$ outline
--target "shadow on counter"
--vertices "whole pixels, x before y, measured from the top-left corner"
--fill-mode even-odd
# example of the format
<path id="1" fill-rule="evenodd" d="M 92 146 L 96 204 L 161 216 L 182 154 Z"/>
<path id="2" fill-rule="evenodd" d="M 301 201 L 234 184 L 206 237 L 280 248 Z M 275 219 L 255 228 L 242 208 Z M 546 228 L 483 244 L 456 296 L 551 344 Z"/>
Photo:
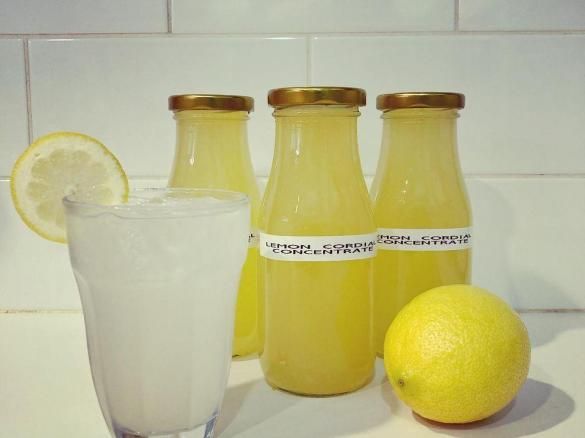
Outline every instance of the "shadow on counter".
<path id="1" fill-rule="evenodd" d="M 474 437 L 482 437 L 515 438 L 527 436 L 548 430 L 561 423 L 572 415 L 575 409 L 575 402 L 568 394 L 553 385 L 529 378 L 514 401 L 501 411 L 488 419 L 473 423 L 457 425 L 450 425 L 427 420 L 413 412 L 413 416 L 417 421 L 435 432 L 454 437 L 468 437 L 472 430 Z"/>
<path id="2" fill-rule="evenodd" d="M 259 437 L 298 438 L 302 437 L 337 438 L 364 432 L 389 420 L 388 408 L 378 397 L 379 388 L 375 377 L 367 386 L 355 392 L 341 396 L 323 397 L 306 397 L 295 395 L 272 388 L 262 379 L 234 386 L 227 389 L 223 406 L 217 426 L 216 435 L 224 438 L 244 436 Z M 382 362 L 377 360 L 377 377 L 382 375 Z"/>

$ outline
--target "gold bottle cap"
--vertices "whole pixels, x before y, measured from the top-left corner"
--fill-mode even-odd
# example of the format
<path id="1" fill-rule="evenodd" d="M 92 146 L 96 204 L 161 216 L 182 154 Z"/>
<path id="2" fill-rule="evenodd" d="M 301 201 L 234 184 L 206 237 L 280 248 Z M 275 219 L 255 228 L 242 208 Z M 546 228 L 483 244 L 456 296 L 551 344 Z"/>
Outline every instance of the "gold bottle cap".
<path id="1" fill-rule="evenodd" d="M 186 94 L 182 95 L 174 95 L 169 97 L 168 102 L 169 110 L 175 112 L 187 110 L 215 110 L 244 111 L 251 112 L 254 108 L 254 99 L 248 96 L 209 94 Z"/>
<path id="2" fill-rule="evenodd" d="M 273 107 L 277 108 L 282 108 L 299 105 L 341 105 L 364 106 L 366 103 L 366 94 L 365 90 L 359 88 L 343 87 L 333 87 L 328 86 L 324 87 L 295 87 L 279 88 L 270 90 L 268 94 L 268 104 Z"/>
<path id="3" fill-rule="evenodd" d="M 413 108 L 437 108 L 460 109 L 464 108 L 465 104 L 465 97 L 463 94 L 450 92 L 405 92 L 401 93 L 384 94 L 377 96 L 376 103 L 377 109 L 384 111 Z"/>

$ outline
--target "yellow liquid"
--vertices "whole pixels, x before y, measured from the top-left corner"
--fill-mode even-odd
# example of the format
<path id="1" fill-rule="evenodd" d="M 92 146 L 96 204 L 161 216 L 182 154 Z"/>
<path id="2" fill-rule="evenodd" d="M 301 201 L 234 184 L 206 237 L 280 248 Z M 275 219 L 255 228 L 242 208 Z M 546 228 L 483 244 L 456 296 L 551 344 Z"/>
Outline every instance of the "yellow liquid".
<path id="1" fill-rule="evenodd" d="M 375 356 L 371 336 L 371 290 L 373 259 L 342 261 L 303 262 L 271 260 L 261 256 L 260 260 L 261 328 L 263 349 L 260 354 L 261 364 L 267 380 L 272 386 L 296 393 L 310 395 L 328 395 L 350 392 L 366 384 L 371 378 Z M 288 236 L 350 235 L 371 233 L 375 230 L 369 201 L 359 162 L 355 132 L 356 110 L 349 108 L 326 109 L 322 107 L 302 106 L 277 111 L 277 144 L 273 166 L 264 199 L 259 228 L 265 233 Z"/>
<path id="2" fill-rule="evenodd" d="M 417 228 L 430 229 L 461 228 L 471 226 L 471 213 L 457 155 L 455 122 L 457 115 L 456 110 L 408 109 L 384 113 L 384 135 L 381 154 L 376 175 L 370 194 L 374 202 L 374 218 L 378 228 Z M 382 357 L 384 338 L 388 327 L 399 311 L 414 297 L 431 288 L 449 284 L 469 283 L 471 267 L 471 250 L 437 251 L 404 251 L 379 249 L 374 264 L 374 342 L 377 353 Z"/>
<path id="3" fill-rule="evenodd" d="M 246 112 L 232 111 L 197 110 L 176 112 L 177 126 L 177 149 L 172 173 L 169 183 L 169 187 L 212 188 L 224 189 L 246 193 L 250 199 L 252 215 L 251 222 L 253 230 L 257 227 L 260 197 L 250 158 L 247 141 L 246 122 L 248 117 Z M 248 256 L 242 271 L 237 303 L 234 333 L 233 355 L 247 355 L 258 351 L 258 311 L 257 276 L 258 247 L 249 247 Z"/>

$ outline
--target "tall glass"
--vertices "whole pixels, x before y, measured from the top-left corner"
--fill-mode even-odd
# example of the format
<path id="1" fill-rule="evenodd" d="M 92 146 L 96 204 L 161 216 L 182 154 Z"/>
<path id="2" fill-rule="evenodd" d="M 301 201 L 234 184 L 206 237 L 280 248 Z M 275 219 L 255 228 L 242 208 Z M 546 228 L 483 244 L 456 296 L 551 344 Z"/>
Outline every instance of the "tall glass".
<path id="1" fill-rule="evenodd" d="M 69 196 L 64 200 L 71 262 L 81 296 L 93 381 L 103 414 L 113 436 L 119 438 L 158 437 L 211 438 L 227 381 L 231 354 L 234 314 L 240 273 L 247 254 L 250 215 L 248 199 L 243 194 L 221 190 L 169 189 L 151 189 L 131 192 L 128 203 L 110 206 L 79 202 Z"/>

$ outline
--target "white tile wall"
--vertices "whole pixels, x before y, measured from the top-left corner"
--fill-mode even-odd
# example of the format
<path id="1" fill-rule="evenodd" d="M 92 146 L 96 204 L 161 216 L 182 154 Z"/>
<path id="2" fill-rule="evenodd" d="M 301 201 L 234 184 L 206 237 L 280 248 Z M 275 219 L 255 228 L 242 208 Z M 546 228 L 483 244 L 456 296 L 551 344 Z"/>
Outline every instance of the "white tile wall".
<path id="1" fill-rule="evenodd" d="M 225 0 L 221 1 L 209 0 L 173 0 L 173 31 L 181 33 L 256 33 L 263 32 L 272 33 L 295 32 L 377 32 L 403 30 L 452 30 L 454 26 L 454 0 L 419 0 L 415 2 L 407 0 L 371 0 L 364 2 L 349 0 L 308 0 L 292 1 L 254 0 Z"/>
<path id="2" fill-rule="evenodd" d="M 382 127 L 373 103 L 377 93 L 401 90 L 456 90 L 465 92 L 469 102 L 460 119 L 460 149 L 474 208 L 476 235 L 474 278 L 477 284 L 493 289 L 519 308 L 585 308 L 585 296 L 582 292 L 585 236 L 582 225 L 585 212 L 585 64 L 584 2 L 573 0 L 460 0 L 457 11 L 454 0 L 375 0 L 365 3 L 337 0 L 285 2 L 247 1 L 174 0 L 168 12 L 166 0 L 88 1 L 0 0 L 0 269 L 0 309 L 62 309 L 80 307 L 65 247 L 41 240 L 23 225 L 11 205 L 7 178 L 13 162 L 28 142 L 26 80 L 30 80 L 32 132 L 35 137 L 53 130 L 78 130 L 100 138 L 118 155 L 137 186 L 164 185 L 174 150 L 174 122 L 165 105 L 169 94 L 185 92 L 214 92 L 252 94 L 258 107 L 250 122 L 251 148 L 257 175 L 268 175 L 273 150 L 273 121 L 264 99 L 270 87 L 307 84 L 360 85 L 368 90 L 370 103 L 360 123 L 361 150 L 366 174 L 374 173 Z M 28 54 L 30 77 L 25 77 L 25 61 Z"/>
<path id="3" fill-rule="evenodd" d="M 79 307 L 79 301 L 72 272 L 69 263 L 67 249 L 65 245 L 50 242 L 43 239 L 34 233 L 21 221 L 12 204 L 10 195 L 9 182 L 5 180 L 0 180 L 0 210 L 2 225 L 0 229 L 0 240 L 2 247 L 0 251 L 0 309 L 52 309 L 75 308 Z"/>
<path id="4" fill-rule="evenodd" d="M 258 101 L 250 123 L 251 148 L 256 170 L 262 174 L 268 173 L 273 139 L 273 125 L 265 95 L 267 89 L 283 84 L 298 85 L 305 83 L 306 73 L 305 40 L 301 38 L 157 38 L 49 40 L 31 40 L 31 80 L 34 136 L 38 136 L 54 130 L 71 130 L 85 132 L 103 141 L 116 153 L 130 175 L 168 175 L 174 151 L 175 123 L 167 107 L 167 97 L 172 94 L 195 92 L 228 93 L 251 95 Z"/>
<path id="5" fill-rule="evenodd" d="M 525 178 L 469 178 L 468 185 L 474 214 L 474 234 L 473 283 L 497 292 L 506 298 L 515 308 L 585 308 L 585 302 L 585 272 L 583 268 L 585 260 L 585 233 L 583 229 L 585 214 L 585 178 L 548 178 L 529 177 Z"/>
<path id="6" fill-rule="evenodd" d="M 459 29 L 464 30 L 580 30 L 585 29 L 585 1 L 581 0 L 460 0 L 460 10 Z"/>
<path id="7" fill-rule="evenodd" d="M 585 173 L 585 112 L 582 107 L 585 96 L 585 36 L 513 35 L 465 36 L 450 36 L 334 37 L 318 37 L 313 40 L 312 59 L 312 84 L 335 84 L 365 87 L 369 94 L 369 106 L 365 109 L 360 134 L 365 173 L 374 173 L 381 133 L 381 122 L 375 109 L 375 95 L 395 91 L 460 91 L 467 95 L 467 107 L 460 113 L 460 150 L 464 171 L 472 173 Z"/>
<path id="8" fill-rule="evenodd" d="M 0 177 L 9 175 L 12 164 L 21 149 L 28 144 L 26 99 L 25 84 L 25 73 L 23 41 L 16 40 L 0 40 Z"/>
<path id="9" fill-rule="evenodd" d="M 142 32 L 167 32 L 166 0 L 39 0 L 0 0 L 0 33 L 9 34 L 37 33 L 41 34 L 54 33 L 75 33 Z"/>

